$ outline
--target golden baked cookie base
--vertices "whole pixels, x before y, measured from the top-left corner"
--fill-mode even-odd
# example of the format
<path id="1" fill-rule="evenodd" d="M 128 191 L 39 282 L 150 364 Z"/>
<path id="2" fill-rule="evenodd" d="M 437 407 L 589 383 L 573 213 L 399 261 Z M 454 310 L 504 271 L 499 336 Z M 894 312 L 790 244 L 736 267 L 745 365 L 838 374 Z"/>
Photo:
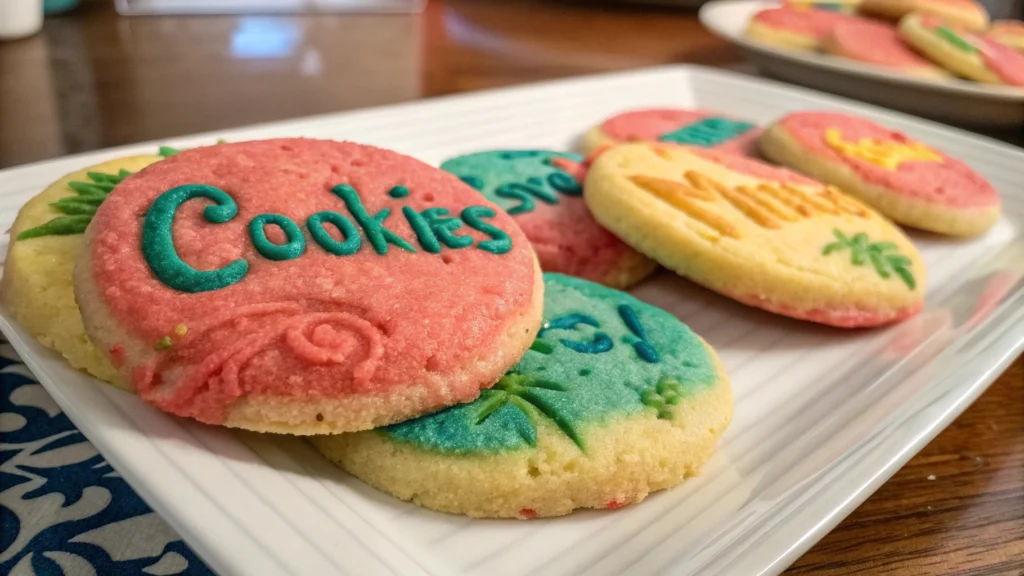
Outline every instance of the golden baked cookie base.
<path id="1" fill-rule="evenodd" d="M 558 427 L 543 420 L 538 423 L 536 448 L 479 455 L 446 455 L 425 450 L 372 431 L 336 436 L 320 436 L 309 439 L 322 454 L 364 482 L 394 496 L 434 510 L 477 517 L 526 518 L 564 515 L 580 508 L 612 508 L 642 501 L 651 492 L 670 488 L 699 473 L 732 418 L 733 397 L 727 377 L 718 362 L 719 382 L 683 400 L 674 407 L 672 419 L 658 419 L 654 410 L 597 424 L 582 433 L 587 439 L 587 453 L 582 452 Z"/>
<path id="2" fill-rule="evenodd" d="M 11 239 L 0 285 L 0 297 L 15 320 L 43 345 L 61 354 L 72 366 L 123 389 L 130 389 L 106 358 L 91 342 L 86 333 L 73 289 L 72 272 L 76 260 L 84 244 L 82 234 L 45 236 L 17 241 L 17 236 L 26 230 L 39 226 L 62 214 L 53 209 L 49 204 L 76 194 L 68 186 L 69 182 L 88 182 L 87 172 L 116 173 L 123 169 L 135 172 L 163 158 L 147 155 L 117 159 L 71 173 L 52 184 L 22 207 L 10 230 Z"/>

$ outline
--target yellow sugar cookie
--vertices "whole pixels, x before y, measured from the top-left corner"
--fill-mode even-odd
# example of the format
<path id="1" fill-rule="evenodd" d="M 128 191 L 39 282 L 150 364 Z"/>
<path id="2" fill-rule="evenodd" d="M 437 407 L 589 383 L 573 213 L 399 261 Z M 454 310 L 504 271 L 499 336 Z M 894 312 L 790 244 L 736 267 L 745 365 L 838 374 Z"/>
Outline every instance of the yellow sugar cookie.
<path id="1" fill-rule="evenodd" d="M 71 173 L 52 184 L 22 207 L 11 229 L 11 239 L 0 285 L 0 296 L 11 315 L 39 342 L 63 355 L 71 365 L 122 388 L 127 386 L 107 359 L 90 341 L 86 334 L 80 312 L 74 297 L 72 274 L 75 262 L 83 245 L 83 231 L 96 208 L 111 188 L 128 172 L 134 172 L 162 159 L 159 155 L 145 155 L 117 159 Z"/>
<path id="2" fill-rule="evenodd" d="M 925 266 L 917 250 L 893 223 L 838 189 L 752 159 L 700 149 L 644 144 L 629 144 L 610 149 L 596 158 L 587 176 L 583 196 L 598 222 L 642 253 L 682 275 L 745 304 L 787 316 L 842 327 L 876 326 L 898 321 L 917 313 L 923 305 L 926 277 Z"/>
<path id="3" fill-rule="evenodd" d="M 927 14 L 912 13 L 901 19 L 897 28 L 901 38 L 916 50 L 937 64 L 962 77 L 979 82 L 1024 87 L 1024 54 L 990 36 L 975 34 L 965 28 L 948 23 L 942 18 Z"/>

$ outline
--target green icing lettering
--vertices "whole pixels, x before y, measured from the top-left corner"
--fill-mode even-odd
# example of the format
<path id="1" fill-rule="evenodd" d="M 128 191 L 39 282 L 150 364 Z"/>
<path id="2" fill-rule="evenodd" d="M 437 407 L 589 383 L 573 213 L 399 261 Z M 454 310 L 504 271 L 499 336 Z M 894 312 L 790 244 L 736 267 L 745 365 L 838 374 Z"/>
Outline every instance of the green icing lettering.
<path id="1" fill-rule="evenodd" d="M 142 251 L 149 268 L 162 283 L 179 291 L 193 293 L 222 289 L 238 282 L 247 274 L 249 266 L 247 260 L 239 259 L 219 269 L 207 271 L 198 271 L 180 259 L 173 243 L 172 229 L 177 210 L 183 203 L 196 198 L 206 198 L 216 203 L 203 209 L 203 216 L 209 222 L 217 224 L 228 222 L 237 215 L 238 207 L 233 198 L 223 191 L 212 186 L 197 184 L 190 184 L 176 187 L 163 193 L 153 202 L 144 220 L 142 238 Z"/>
<path id="2" fill-rule="evenodd" d="M 482 219 L 495 217 L 496 213 L 492 209 L 482 206 L 471 206 L 464 209 L 461 214 L 461 218 L 468 226 L 489 236 L 491 240 L 482 241 L 477 244 L 477 248 L 499 255 L 509 252 L 512 247 L 512 240 L 505 232 Z"/>
<path id="3" fill-rule="evenodd" d="M 574 177 L 557 166 L 552 160 L 562 159 L 577 163 L 583 161 L 581 156 L 573 154 L 539 150 L 518 151 L 488 151 L 456 157 L 441 164 L 441 169 L 454 174 L 464 182 L 481 192 L 484 196 L 512 215 L 525 214 L 535 210 L 537 200 L 552 205 L 558 204 L 561 196 L 582 196 L 582 188 Z"/>
<path id="4" fill-rule="evenodd" d="M 255 248 L 263 256 L 274 261 L 290 260 L 301 256 L 304 252 L 306 247 L 305 238 L 301 230 L 296 223 L 286 216 L 279 214 L 261 214 L 251 220 L 248 227 L 251 239 Z M 279 245 L 270 241 L 266 235 L 265 228 L 268 224 L 275 225 L 281 228 L 287 239 L 285 244 Z"/>
<path id="5" fill-rule="evenodd" d="M 713 147 L 733 139 L 755 127 L 755 125 L 747 122 L 737 121 L 721 118 L 709 117 L 688 125 L 672 132 L 664 134 L 659 137 L 660 141 L 704 147 Z"/>
<path id="6" fill-rule="evenodd" d="M 528 353 L 490 390 L 484 391 L 476 401 L 381 429 L 377 432 L 391 439 L 445 454 L 482 454 L 534 448 L 540 425 L 564 434 L 585 453 L 589 430 L 615 419 L 648 412 L 662 419 L 670 419 L 682 398 L 706 388 L 717 380 L 715 365 L 700 339 L 670 314 L 639 301 L 625 293 L 579 279 L 552 273 L 545 274 L 544 339 L 537 338 Z M 619 308 L 625 304 L 633 312 L 630 321 L 642 326 L 644 341 L 659 352 L 657 363 L 638 358 L 633 346 L 618 344 L 599 354 L 584 353 L 553 341 L 594 341 L 598 332 L 606 332 L 613 342 L 640 339 L 624 320 Z"/>
<path id="7" fill-rule="evenodd" d="M 473 245 L 473 239 L 468 236 L 458 236 L 454 234 L 454 231 L 461 227 L 463 223 L 459 218 L 448 216 L 449 212 L 448 209 L 441 207 L 433 207 L 422 211 L 422 215 L 425 220 L 439 241 L 448 247 L 455 249 L 467 247 Z"/>
<path id="8" fill-rule="evenodd" d="M 464 176 L 460 178 L 463 182 L 472 187 L 478 191 L 482 191 L 484 187 L 484 182 L 479 178 L 472 176 Z"/>
<path id="9" fill-rule="evenodd" d="M 422 248 L 429 253 L 436 254 L 440 252 L 441 247 L 438 238 L 427 219 L 414 209 L 408 206 L 404 206 L 402 211 L 414 232 Z"/>
<path id="10" fill-rule="evenodd" d="M 315 242 L 329 253 L 340 256 L 355 254 L 361 248 L 361 240 L 358 230 L 350 220 L 340 213 L 329 211 L 324 211 L 313 214 L 309 217 L 306 224 L 309 231 Z M 324 222 L 328 222 L 334 225 L 339 231 L 344 240 L 340 241 L 333 238 L 324 227 Z"/>
<path id="11" fill-rule="evenodd" d="M 332 192 L 341 198 L 356 221 L 363 230 L 368 240 L 378 254 L 383 255 L 387 254 L 388 249 L 387 245 L 392 244 L 406 251 L 415 252 L 414 247 L 407 241 L 385 227 L 384 222 L 391 212 L 390 208 L 383 209 L 373 216 L 369 215 L 362 203 L 357 191 L 351 186 L 346 183 L 333 187 Z"/>
<path id="12" fill-rule="evenodd" d="M 636 337 L 632 344 L 640 358 L 651 363 L 658 362 L 658 355 L 656 351 L 647 341 L 646 332 L 636 315 L 632 307 L 626 304 L 622 304 L 618 308 L 619 313 L 624 323 Z"/>
<path id="13" fill-rule="evenodd" d="M 572 176 L 560 170 L 548 175 L 547 180 L 549 185 L 560 193 L 571 196 L 582 196 L 583 190 L 579 182 Z"/>
<path id="14" fill-rule="evenodd" d="M 881 278 L 888 279 L 894 275 L 906 285 L 909 290 L 914 290 L 916 286 L 916 280 L 911 270 L 912 261 L 907 257 L 896 252 L 897 244 L 890 242 L 882 242 L 870 243 L 866 234 L 858 233 L 848 238 L 841 230 L 835 229 L 833 233 L 837 240 L 826 245 L 821 252 L 825 257 L 835 252 L 850 251 L 851 265 L 860 266 L 870 264 Z"/>
<path id="15" fill-rule="evenodd" d="M 588 354 L 597 354 L 606 352 L 612 348 L 614 344 L 611 338 L 606 334 L 600 331 L 594 333 L 592 340 L 582 340 L 563 338 L 559 340 L 561 344 L 575 351 Z M 585 314 L 574 313 L 556 318 L 543 324 L 537 336 L 541 339 L 548 330 L 575 330 L 581 325 L 601 328 L 597 320 Z"/>
<path id="16" fill-rule="evenodd" d="M 501 198 L 514 199 L 519 200 L 520 204 L 506 210 L 509 214 L 514 215 L 531 212 L 535 209 L 535 197 L 549 204 L 558 204 L 558 196 L 546 190 L 538 184 L 532 184 L 510 183 L 501 185 L 495 192 L 495 195 Z"/>
<path id="17" fill-rule="evenodd" d="M 404 186 L 399 185 L 393 187 L 389 192 L 389 196 L 393 198 L 398 199 L 403 198 L 409 196 L 409 189 Z"/>

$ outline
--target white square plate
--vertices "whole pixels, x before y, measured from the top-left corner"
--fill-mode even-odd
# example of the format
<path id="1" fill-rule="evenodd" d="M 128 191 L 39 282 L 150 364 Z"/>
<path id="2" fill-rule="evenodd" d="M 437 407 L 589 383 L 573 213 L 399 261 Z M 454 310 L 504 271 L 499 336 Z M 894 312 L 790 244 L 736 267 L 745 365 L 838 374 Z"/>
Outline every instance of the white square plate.
<path id="1" fill-rule="evenodd" d="M 1024 251 L 1020 234 L 1024 227 L 1024 153 L 999 143 L 890 112 L 758 79 L 692 66 L 669 67 L 554 82 L 193 136 L 164 143 L 186 147 L 225 138 L 232 141 L 275 136 L 305 136 L 354 140 L 390 147 L 435 163 L 460 153 L 499 147 L 569 149 L 584 130 L 612 113 L 644 106 L 707 107 L 764 124 L 793 109 L 834 109 L 864 115 L 906 132 L 969 163 L 993 182 L 1005 199 L 1006 217 L 984 237 L 964 243 L 919 234 L 915 238 L 930 268 L 928 306 L 917 318 L 889 330 L 841 331 L 789 320 L 739 306 L 665 272 L 632 292 L 678 315 L 717 348 L 732 378 L 736 399 L 735 419 L 702 475 L 637 505 L 614 511 L 582 511 L 563 518 L 530 521 L 476 520 L 426 511 L 368 488 L 333 467 L 300 439 L 233 432 L 167 416 L 135 398 L 80 374 L 32 340 L 4 314 L 0 327 L 58 404 L 140 494 L 221 575 L 435 574 L 661 574 L 777 574 L 835 525 L 972 402 L 1024 347 Z M 23 202 L 62 174 L 112 157 L 153 151 L 157 144 L 140 144 L 0 171 L 0 224 L 8 225 Z"/>
<path id="2" fill-rule="evenodd" d="M 701 23 L 717 35 L 737 45 L 748 59 L 766 73 L 784 80 L 920 115 L 962 124 L 1007 128 L 1024 124 L 1024 88 L 987 84 L 957 78 L 933 79 L 916 77 L 881 67 L 823 53 L 790 50 L 750 40 L 743 36 L 749 21 L 759 10 L 780 6 L 780 2 L 771 0 L 714 0 L 703 5 L 698 13 Z"/>

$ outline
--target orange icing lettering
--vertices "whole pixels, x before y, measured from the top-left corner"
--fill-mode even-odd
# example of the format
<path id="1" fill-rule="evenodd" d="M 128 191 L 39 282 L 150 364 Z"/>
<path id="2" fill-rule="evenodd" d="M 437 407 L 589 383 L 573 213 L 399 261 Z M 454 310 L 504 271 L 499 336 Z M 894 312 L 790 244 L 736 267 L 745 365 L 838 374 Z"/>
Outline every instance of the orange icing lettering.
<path id="1" fill-rule="evenodd" d="M 836 128 L 829 128 L 825 133 L 825 140 L 827 144 L 844 155 L 877 165 L 889 170 L 896 170 L 902 163 L 910 161 L 920 161 L 943 162 L 942 156 L 919 142 L 904 143 L 892 141 L 887 142 L 866 138 L 853 142 L 843 140 L 840 130 Z"/>
<path id="2" fill-rule="evenodd" d="M 644 175 L 628 176 L 631 182 L 724 236 L 737 239 L 741 237 L 739 229 L 731 223 L 728 215 L 717 212 L 705 204 L 723 200 L 756 225 L 766 229 L 781 229 L 784 224 L 812 218 L 819 214 L 835 216 L 846 214 L 862 218 L 870 218 L 870 212 L 862 205 L 830 185 L 815 192 L 807 192 L 789 184 L 773 183 L 764 183 L 754 186 L 743 185 L 730 188 L 699 172 L 689 170 L 684 175 L 687 182 Z"/>

